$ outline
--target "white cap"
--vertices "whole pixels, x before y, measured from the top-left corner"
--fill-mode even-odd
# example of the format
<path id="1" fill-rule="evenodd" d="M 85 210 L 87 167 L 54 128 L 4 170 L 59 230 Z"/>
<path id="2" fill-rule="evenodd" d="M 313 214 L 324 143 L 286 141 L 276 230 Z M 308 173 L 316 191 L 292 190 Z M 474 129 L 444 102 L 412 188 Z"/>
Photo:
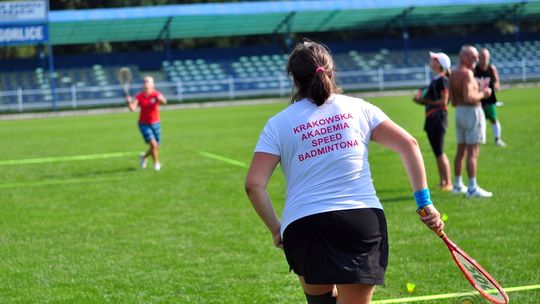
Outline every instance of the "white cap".
<path id="1" fill-rule="evenodd" d="M 438 63 L 439 62 L 443 69 L 450 69 L 451 65 L 451 63 L 450 59 L 445 53 L 439 52 L 440 53 L 429 52 L 430 57 L 433 58 L 437 59 Z"/>

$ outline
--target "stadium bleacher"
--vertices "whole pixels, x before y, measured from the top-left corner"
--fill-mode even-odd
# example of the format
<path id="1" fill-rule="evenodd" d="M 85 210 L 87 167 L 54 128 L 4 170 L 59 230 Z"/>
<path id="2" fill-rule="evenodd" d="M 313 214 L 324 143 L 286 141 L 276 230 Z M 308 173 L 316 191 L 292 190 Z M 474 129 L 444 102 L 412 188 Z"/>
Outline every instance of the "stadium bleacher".
<path id="1" fill-rule="evenodd" d="M 135 90 L 141 82 L 143 75 L 150 72 L 169 84 L 160 88 L 166 95 L 187 97 L 202 95 L 208 96 L 233 90 L 239 95 L 260 92 L 260 93 L 290 90 L 290 84 L 285 75 L 287 56 L 278 52 L 244 52 L 240 49 L 222 57 L 212 55 L 183 57 L 171 61 L 161 60 L 159 68 L 150 71 L 141 69 L 135 62 L 127 65 L 132 71 Z M 384 71 L 384 82 L 403 86 L 414 85 L 426 78 L 425 71 L 429 51 L 446 51 L 451 58 L 454 65 L 458 62 L 457 52 L 450 52 L 443 49 L 416 49 L 408 51 L 406 61 L 402 50 L 383 47 L 377 50 L 360 50 L 343 47 L 341 51 L 333 54 L 338 70 L 338 80 L 345 88 L 376 88 L 376 83 L 380 82 L 380 70 Z M 86 67 L 81 66 L 57 69 L 54 74 L 56 87 L 56 99 L 60 101 L 79 100 L 102 100 L 122 98 L 122 92 L 118 89 L 117 73 L 121 65 L 94 64 Z M 526 68 L 527 74 L 540 76 L 540 40 L 522 41 L 516 49 L 515 43 L 509 42 L 477 43 L 476 48 L 486 47 L 491 50 L 493 63 L 497 65 L 503 81 L 517 79 L 523 76 L 523 69 Z M 24 90 L 23 102 L 28 103 L 52 100 L 48 71 L 40 67 L 30 71 L 26 70 L 5 72 L 0 75 L 1 87 L 2 91 L 15 92 L 20 89 Z M 16 104 L 19 97 L 16 93 L 0 96 L 0 104 Z M 527 61 L 527 67 L 521 66 L 521 59 Z M 411 68 L 416 68 L 415 72 L 411 74 Z"/>
<path id="2" fill-rule="evenodd" d="M 540 15 L 540 2 L 515 0 L 491 1 L 466 0 L 462 2 L 413 0 L 414 5 L 406 5 L 401 1 L 309 1 L 276 1 L 271 4 L 249 1 L 237 2 L 114 7 L 107 5 L 74 6 L 78 9 L 62 9 L 50 11 L 47 19 L 48 37 L 45 42 L 30 43 L 39 55 L 16 59 L 0 60 L 0 111 L 34 107 L 48 108 L 116 104 L 122 99 L 122 91 L 115 75 L 120 67 L 130 66 L 133 76 L 133 91 L 140 87 L 142 75 L 154 75 L 157 87 L 173 100 L 204 98 L 235 98 L 239 96 L 286 95 L 292 86 L 285 74 L 286 49 L 291 47 L 291 37 L 305 35 L 325 40 L 332 51 L 337 65 L 336 79 L 345 89 L 385 89 L 391 87 L 416 87 L 430 80 L 427 51 L 442 51 L 448 53 L 455 65 L 459 46 L 473 41 L 492 50 L 492 60 L 499 68 L 502 81 L 525 81 L 540 79 L 540 32 L 535 25 Z M 456 31 L 433 31 L 439 27 L 454 27 Z M 78 47 L 85 44 L 94 46 L 95 52 Z M 44 48 L 45 44 L 60 51 L 51 53 Z M 53 82 L 49 76 L 49 66 L 54 67 Z M 218 45 L 240 45 L 236 48 L 223 48 Z M 509 27 L 492 26 L 501 22 Z M 134 41 L 133 48 L 124 46 Z M 231 37 L 244 37 L 237 41 Z M 206 49 L 195 48 L 204 45 Z"/>
<path id="3" fill-rule="evenodd" d="M 175 83 L 179 82 L 188 86 L 183 89 L 185 93 L 209 92 L 226 90 L 227 83 L 223 81 L 231 77 L 241 82 L 235 85 L 235 90 L 254 90 L 280 87 L 279 78 L 285 76 L 286 55 L 265 53 L 263 54 L 246 56 L 242 55 L 235 58 L 215 60 L 209 59 L 193 58 L 171 62 L 162 61 L 162 70 L 168 81 Z M 408 51 L 406 63 L 402 50 L 393 50 L 382 48 L 377 51 L 362 52 L 355 50 L 333 54 L 338 70 L 342 73 L 361 71 L 366 72 L 356 77 L 347 77 L 342 83 L 356 84 L 377 82 L 379 77 L 374 71 L 378 70 L 403 69 L 402 71 L 386 76 L 385 81 L 405 82 L 412 78 L 417 80 L 424 79 L 423 75 L 419 73 L 412 75 L 408 73 L 406 69 L 412 67 L 424 67 L 428 62 L 428 51 L 445 51 L 440 49 L 418 49 Z M 513 43 L 505 42 L 476 44 L 477 48 L 485 47 L 490 48 L 493 55 L 492 62 L 501 67 L 501 73 L 503 77 L 507 74 L 513 76 L 522 73 L 521 67 L 515 65 L 515 47 Z M 535 61 L 540 53 L 540 41 L 525 41 L 520 44 L 520 51 L 523 55 L 522 58 L 533 63 L 527 67 L 529 73 L 538 73 L 540 69 L 540 63 Z M 449 53 L 454 65 L 460 60 L 457 53 Z M 242 80 L 256 79 L 261 77 L 262 81 L 243 82 Z M 511 62 L 506 68 L 507 62 Z M 207 85 L 211 82 L 216 84 Z"/>
<path id="4" fill-rule="evenodd" d="M 76 88 L 77 99 L 92 99 L 119 98 L 123 96 L 122 91 L 117 88 L 117 72 L 120 67 L 114 66 L 104 67 L 98 64 L 85 68 L 80 67 L 76 68 L 60 69 L 56 70 L 54 74 L 56 89 L 56 96 L 58 100 L 69 100 L 73 98 L 72 87 Z M 51 101 L 52 97 L 50 92 L 51 86 L 49 79 L 48 71 L 41 68 L 37 68 L 33 71 L 29 71 L 7 72 L 0 75 L 0 80 L 3 91 L 16 91 L 21 89 L 27 92 L 24 96 L 23 102 Z M 133 83 L 141 83 L 141 73 L 136 65 L 130 66 L 133 74 Z M 18 98 L 14 93 L 10 96 L 3 96 L 3 103 L 16 103 Z"/>

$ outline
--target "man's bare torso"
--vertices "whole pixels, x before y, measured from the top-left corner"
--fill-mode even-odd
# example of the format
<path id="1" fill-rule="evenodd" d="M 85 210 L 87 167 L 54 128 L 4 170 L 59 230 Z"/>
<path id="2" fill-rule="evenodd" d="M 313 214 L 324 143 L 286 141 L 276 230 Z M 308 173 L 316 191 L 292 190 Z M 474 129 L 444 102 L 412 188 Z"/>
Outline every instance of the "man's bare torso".
<path id="1" fill-rule="evenodd" d="M 469 83 L 472 83 L 472 88 L 478 91 L 478 85 L 475 80 L 472 70 L 471 70 L 464 66 L 460 65 L 452 72 L 449 79 L 449 85 L 451 101 L 453 106 L 473 106 L 477 104 L 477 103 L 466 99 L 465 94 L 465 86 L 469 85 Z"/>

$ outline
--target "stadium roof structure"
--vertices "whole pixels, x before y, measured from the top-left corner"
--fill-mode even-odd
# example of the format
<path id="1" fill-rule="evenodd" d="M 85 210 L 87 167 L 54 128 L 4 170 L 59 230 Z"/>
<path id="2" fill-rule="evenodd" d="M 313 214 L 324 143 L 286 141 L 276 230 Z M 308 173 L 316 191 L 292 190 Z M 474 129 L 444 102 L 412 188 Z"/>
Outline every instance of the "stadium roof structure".
<path id="1" fill-rule="evenodd" d="M 540 1 L 536 0 L 388 0 L 343 1 L 336 0 L 308 0 L 304 1 L 270 1 L 173 5 L 121 8 L 53 11 L 49 13 L 50 39 L 54 45 L 123 41 L 139 41 L 150 40 L 232 36 L 280 33 L 302 33 L 391 27 L 440 25 L 489 23 L 501 20 L 540 20 Z"/>

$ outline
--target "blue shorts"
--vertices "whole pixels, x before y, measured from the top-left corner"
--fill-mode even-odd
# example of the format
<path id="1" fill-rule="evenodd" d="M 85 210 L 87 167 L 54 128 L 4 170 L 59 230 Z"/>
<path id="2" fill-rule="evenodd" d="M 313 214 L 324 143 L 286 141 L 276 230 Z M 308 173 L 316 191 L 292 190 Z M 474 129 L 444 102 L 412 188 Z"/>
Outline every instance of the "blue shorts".
<path id="1" fill-rule="evenodd" d="M 146 143 L 149 143 L 152 139 L 156 140 L 157 143 L 160 144 L 161 132 L 160 124 L 159 122 L 152 124 L 139 123 L 138 125 L 141 133 Z"/>

